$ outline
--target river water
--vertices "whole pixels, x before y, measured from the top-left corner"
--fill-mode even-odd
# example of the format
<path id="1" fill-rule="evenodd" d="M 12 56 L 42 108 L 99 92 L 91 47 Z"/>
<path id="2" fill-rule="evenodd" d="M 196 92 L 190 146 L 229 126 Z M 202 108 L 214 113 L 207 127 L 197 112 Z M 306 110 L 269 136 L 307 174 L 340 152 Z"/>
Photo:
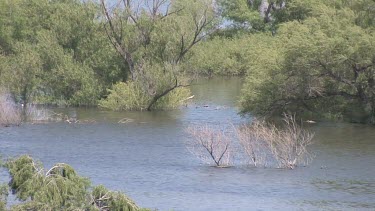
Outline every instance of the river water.
<path id="1" fill-rule="evenodd" d="M 54 110 L 82 120 L 86 119 L 95 120 L 95 123 L 73 124 L 62 122 L 43 124 L 24 124 L 19 127 L 0 128 L 0 153 L 3 157 L 29 154 L 42 161 L 47 168 L 58 162 L 64 162 L 73 166 L 79 174 L 90 178 L 95 185 L 102 184 L 111 189 L 125 192 L 141 206 L 161 210 L 343 210 L 375 210 L 375 127 L 371 126 L 352 124 L 323 122 L 312 125 L 308 128 L 315 132 L 315 144 L 310 148 L 316 157 L 310 165 L 291 170 L 268 168 L 252 168 L 240 163 L 230 168 L 216 168 L 206 165 L 189 153 L 185 146 L 187 136 L 184 130 L 190 125 L 203 124 L 226 125 L 237 124 L 249 121 L 250 117 L 242 117 L 237 114 L 236 101 L 241 88 L 241 80 L 236 78 L 217 78 L 209 80 L 202 80 L 192 87 L 192 91 L 195 96 L 192 103 L 180 110 L 155 112 L 112 112 L 93 109 L 80 109 L 68 108 Z M 123 124 L 117 123 L 125 117 L 133 120 Z M 8 180 L 6 172 L 2 171 L 0 175 L 3 181 Z"/>

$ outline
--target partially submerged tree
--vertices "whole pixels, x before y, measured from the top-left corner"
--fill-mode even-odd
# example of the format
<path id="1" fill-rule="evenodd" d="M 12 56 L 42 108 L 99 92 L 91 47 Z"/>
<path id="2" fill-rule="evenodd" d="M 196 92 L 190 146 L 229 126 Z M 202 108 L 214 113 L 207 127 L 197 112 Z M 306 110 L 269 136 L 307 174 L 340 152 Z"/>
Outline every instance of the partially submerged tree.
<path id="1" fill-rule="evenodd" d="M 275 37 L 258 39 L 262 47 L 255 50 L 253 54 L 256 59 L 252 60 L 244 88 L 241 102 L 243 112 L 250 112 L 261 115 L 268 115 L 288 111 L 307 112 L 313 115 L 322 113 L 342 115 L 358 122 L 375 122 L 375 53 L 375 44 L 374 26 L 364 27 L 358 24 L 358 15 L 363 14 L 341 1 L 340 10 L 326 2 L 316 2 L 315 6 L 311 8 L 311 16 L 301 22 L 294 21 L 283 24 Z M 375 6 L 375 3 L 370 1 L 370 5 Z"/>
<path id="2" fill-rule="evenodd" d="M 250 125 L 243 125 L 238 127 L 234 127 L 234 131 L 227 131 L 227 133 L 222 130 L 207 125 L 190 127 L 185 130 L 190 136 L 186 145 L 188 150 L 193 154 L 206 163 L 221 167 L 231 165 L 234 157 L 234 153 L 240 153 L 233 150 L 237 140 L 244 150 L 245 153 L 250 160 L 249 164 L 255 167 L 274 167 L 292 169 L 299 165 L 307 165 L 313 157 L 308 148 L 313 142 L 314 134 L 303 128 L 296 120 L 295 116 L 284 114 L 283 124 L 276 126 L 275 124 L 262 120 L 254 119 Z"/>
<path id="3" fill-rule="evenodd" d="M 296 122 L 295 116 L 289 115 L 284 114 L 283 122 L 284 122 L 283 128 L 279 129 L 272 125 L 269 128 L 270 134 L 266 134 L 265 138 L 270 142 L 269 144 L 271 151 L 278 163 L 279 167 L 287 168 L 291 169 L 295 168 L 298 164 L 307 165 L 312 158 L 312 156 L 309 152 L 307 148 L 309 146 L 313 143 L 314 134 L 302 128 L 303 127 Z"/>
<path id="4" fill-rule="evenodd" d="M 297 123 L 294 116 L 284 114 L 283 122 L 285 123 L 278 127 L 271 123 L 254 119 L 250 126 L 244 126 L 237 129 L 236 130 L 237 135 L 246 153 L 250 158 L 251 162 L 255 167 L 260 166 L 271 166 L 274 162 L 280 168 L 294 169 L 298 164 L 307 165 L 312 158 L 312 156 L 308 149 L 308 148 L 313 142 L 314 134 L 302 128 L 302 126 Z"/>
<path id="5" fill-rule="evenodd" d="M 208 0 L 198 1 L 177 0 L 179 1 L 157 0 L 133 1 L 129 0 L 119 1 L 112 10 L 106 3 L 105 0 L 101 0 L 101 6 L 106 19 L 105 27 L 109 38 L 113 46 L 121 57 L 131 76 L 130 80 L 138 85 L 146 95 L 151 96 L 145 109 L 152 110 L 157 101 L 175 90 L 175 89 L 188 86 L 188 84 L 184 77 L 183 71 L 180 64 L 188 52 L 210 32 L 209 30 L 213 23 L 214 18 L 212 1 Z"/>
<path id="6" fill-rule="evenodd" d="M 251 123 L 251 126 L 242 126 L 234 128 L 238 139 L 247 156 L 248 156 L 250 160 L 250 164 L 256 167 L 265 167 L 271 163 L 269 158 L 271 154 L 269 143 L 264 137 L 267 132 L 268 128 L 266 126 L 265 122 L 256 120 Z"/>
<path id="7" fill-rule="evenodd" d="M 207 125 L 203 126 L 190 127 L 185 131 L 192 137 L 187 143 L 187 149 L 193 154 L 203 161 L 210 164 L 220 167 L 230 166 L 232 162 L 232 153 L 231 138 L 223 131 L 219 130 Z"/>
<path id="8" fill-rule="evenodd" d="M 112 84 L 120 80 L 126 79 L 126 75 L 121 74 L 121 69 L 125 68 L 121 63 L 116 53 L 111 47 L 104 30 L 100 23 L 99 15 L 101 14 L 99 4 L 89 1 L 84 2 L 79 0 L 59 1 L 37 0 L 21 0 L 7 1 L 1 0 L 0 5 L 0 20 L 2 27 L 0 31 L 0 85 L 8 89 L 17 102 L 26 105 L 30 103 L 76 105 L 97 105 L 98 100 L 105 94 L 105 88 L 109 88 Z"/>

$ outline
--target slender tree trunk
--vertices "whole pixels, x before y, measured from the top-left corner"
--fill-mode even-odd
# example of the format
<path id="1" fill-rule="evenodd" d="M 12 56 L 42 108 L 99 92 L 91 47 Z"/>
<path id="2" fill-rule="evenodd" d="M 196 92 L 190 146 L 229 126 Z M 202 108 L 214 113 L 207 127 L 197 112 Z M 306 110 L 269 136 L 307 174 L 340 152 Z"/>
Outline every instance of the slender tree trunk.
<path id="1" fill-rule="evenodd" d="M 156 94 L 152 99 L 147 108 L 147 111 L 151 111 L 154 104 L 161 98 L 178 87 L 179 87 L 177 78 L 175 81 L 175 84 L 171 87 L 160 94 Z"/>

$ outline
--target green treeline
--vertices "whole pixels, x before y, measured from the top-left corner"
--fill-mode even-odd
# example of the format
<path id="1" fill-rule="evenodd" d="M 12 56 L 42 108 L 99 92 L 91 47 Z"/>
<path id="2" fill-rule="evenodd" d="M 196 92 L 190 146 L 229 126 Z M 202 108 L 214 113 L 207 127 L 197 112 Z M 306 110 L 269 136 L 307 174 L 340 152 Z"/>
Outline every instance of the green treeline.
<path id="1" fill-rule="evenodd" d="M 127 80 L 126 68 L 109 43 L 99 19 L 100 13 L 100 7 L 92 3 L 83 4 L 79 1 L 19 0 L 10 1 L 0 0 L 0 7 L 0 53 L 1 67 L 0 65 L 1 84 L 14 96 L 16 101 L 49 104 L 86 105 L 96 105 L 101 97 L 105 95 L 105 90 L 118 80 Z"/>
<path id="2" fill-rule="evenodd" d="M 343 118 L 351 121 L 371 123 L 375 123 L 375 0 L 267 0 L 218 0 L 222 17 L 231 23 L 226 28 L 218 30 L 213 34 L 212 39 L 196 48 L 197 53 L 192 56 L 191 63 L 197 71 L 206 74 L 237 75 L 244 75 L 245 81 L 240 102 L 243 114 L 248 112 L 259 115 L 271 115 L 289 111 L 309 116 L 311 118 Z M 210 59 L 209 63 L 204 61 Z"/>
<path id="3" fill-rule="evenodd" d="M 0 0 L 0 86 L 14 96 L 15 102 L 79 106 L 95 106 L 99 104 L 106 108 L 117 110 L 132 109 L 136 110 L 175 107 L 190 94 L 186 87 L 189 81 L 182 66 L 186 54 L 202 39 L 213 24 L 213 13 L 211 5 L 206 1 L 177 0 L 170 4 L 166 1 L 156 1 L 151 7 L 137 8 L 138 2 L 128 6 L 126 2 L 115 5 L 105 1 L 55 0 Z"/>
<path id="4" fill-rule="evenodd" d="M 212 0 L 143 1 L 123 1 L 119 4 L 112 4 L 108 1 L 50 0 L 0 0 L 0 87 L 10 92 L 16 102 L 82 106 L 96 106 L 116 110 L 147 110 L 179 107 L 190 95 L 188 86 L 196 76 L 237 75 L 245 78 L 240 104 L 242 112 L 265 116 L 288 112 L 295 112 L 312 117 L 343 118 L 359 122 L 375 123 L 375 1 L 371 0 Z"/>

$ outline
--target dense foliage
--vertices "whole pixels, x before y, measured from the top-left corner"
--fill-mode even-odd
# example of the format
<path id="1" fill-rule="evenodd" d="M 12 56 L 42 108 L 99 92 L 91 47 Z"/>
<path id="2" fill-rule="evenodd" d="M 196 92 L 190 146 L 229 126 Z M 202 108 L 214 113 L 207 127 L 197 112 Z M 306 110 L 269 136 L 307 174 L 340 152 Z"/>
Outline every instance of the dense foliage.
<path id="1" fill-rule="evenodd" d="M 276 35 L 271 38 L 264 36 L 254 40 L 263 44 L 253 52 L 254 58 L 249 68 L 241 102 L 244 112 L 253 112 L 264 115 L 292 110 L 311 114 L 320 113 L 327 116 L 348 117 L 353 121 L 364 122 L 375 122 L 375 36 L 374 31 L 375 25 L 362 24 L 362 9 L 356 10 L 360 6 L 367 6 L 375 12 L 375 2 L 369 1 L 352 2 L 342 1 L 330 2 L 318 1 L 313 4 L 306 3 L 305 7 L 309 10 L 309 17 L 300 21 L 291 21 L 280 25 Z"/>
<path id="2" fill-rule="evenodd" d="M 96 105 L 97 101 L 105 92 L 105 87 L 109 87 L 114 82 L 126 78 L 125 69 L 107 39 L 102 27 L 98 22 L 100 11 L 98 5 L 91 3 L 84 4 L 77 0 L 61 1 L 34 0 L 28 1 L 22 0 L 10 1 L 1 0 L 0 5 L 0 20 L 2 26 L 0 34 L 0 58 L 1 62 L 0 69 L 0 85 L 9 90 L 18 102 L 29 103 L 43 103 L 77 105 Z"/>
<path id="3" fill-rule="evenodd" d="M 45 171 L 40 163 L 34 161 L 30 156 L 25 155 L 14 159 L 9 160 L 5 165 L 8 169 L 12 180 L 9 182 L 9 186 L 12 191 L 22 203 L 12 206 L 10 210 L 28 210 L 32 211 L 41 210 L 83 210 L 87 211 L 92 210 L 120 210 L 129 211 L 146 210 L 140 208 L 129 198 L 124 194 L 107 190 L 105 187 L 101 186 L 92 187 L 89 180 L 78 175 L 76 173 L 72 167 L 66 164 L 62 163 L 55 164 L 51 169 Z M 8 191 L 7 186 L 0 186 L 0 208 L 4 208 Z"/>
<path id="4" fill-rule="evenodd" d="M 315 116 L 334 118 L 346 118 L 358 122 L 375 122 L 375 37 L 375 2 L 371 0 L 224 0 L 211 1 L 181 0 L 176 1 L 156 0 L 120 1 L 118 5 L 105 0 L 95 1 L 69 0 L 65 1 L 31 0 L 18 0 L 10 1 L 0 0 L 0 86 L 12 95 L 16 102 L 73 105 L 98 105 L 104 108 L 118 110 L 147 110 L 179 107 L 189 95 L 188 86 L 195 75 L 239 75 L 246 78 L 240 102 L 243 113 L 251 113 L 265 116 L 289 111 Z"/>
<path id="5" fill-rule="evenodd" d="M 112 44 L 127 66 L 131 77 L 130 81 L 134 83 L 128 88 L 133 89 L 135 88 L 142 92 L 142 99 L 146 100 L 146 109 L 151 110 L 158 107 L 157 102 L 163 98 L 167 97 L 171 98 L 180 96 L 181 98 L 170 100 L 164 100 L 164 102 L 171 102 L 181 100 L 189 96 L 179 95 L 173 95 L 172 91 L 188 85 L 183 63 L 187 53 L 207 35 L 215 24 L 212 4 L 212 0 L 179 0 L 175 1 L 157 0 L 150 1 L 144 0 L 123 2 L 117 5 L 114 9 L 110 10 L 105 1 L 101 0 L 101 4 L 106 18 L 106 30 Z M 108 98 L 112 98 L 111 95 L 122 96 L 115 90 L 113 90 Z M 138 5 L 150 5 L 147 7 L 143 7 L 136 9 Z M 167 105 L 167 107 L 173 107 L 176 105 Z M 128 101 L 128 99 L 120 101 L 123 102 Z M 125 107 L 120 105 L 118 108 Z"/>
<path id="6" fill-rule="evenodd" d="M 187 85 L 181 65 L 185 54 L 202 39 L 203 34 L 212 21 L 212 10 L 207 8 L 208 2 L 191 4 L 191 1 L 176 1 L 166 15 L 162 16 L 166 1 L 160 1 L 152 13 L 145 8 L 140 11 L 130 11 L 120 6 L 117 8 L 111 5 L 106 14 L 103 10 L 109 5 L 103 2 L 74 0 L 62 1 L 34 0 L 18 0 L 12 1 L 0 0 L 0 66 L 0 86 L 11 93 L 16 102 L 25 104 L 32 103 L 67 105 L 97 105 L 99 100 L 116 91 L 107 91 L 115 84 L 125 82 L 132 82 L 137 83 L 136 92 L 143 92 L 148 98 L 147 109 L 158 108 L 155 104 L 160 98 L 168 97 L 170 91 Z M 127 52 L 126 56 L 120 53 L 118 46 Z M 111 17 L 111 24 L 114 28 L 109 27 L 107 17 Z M 183 100 L 186 96 L 180 96 L 172 101 Z M 131 14 L 134 21 L 125 20 Z M 208 19 L 201 23 L 201 17 Z"/>
<path id="7" fill-rule="evenodd" d="M 106 99 L 99 102 L 100 107 L 118 111 L 123 110 L 146 110 L 151 100 L 151 98 L 149 94 L 143 91 L 139 84 L 135 82 L 130 82 L 126 83 L 120 82 L 112 86 L 114 87 L 110 90 L 110 95 Z M 180 88 L 172 91 L 166 96 L 157 101 L 153 106 L 154 109 L 173 109 L 178 107 L 186 103 L 184 99 L 187 99 L 190 93 L 189 89 L 184 88 Z"/>
<path id="8" fill-rule="evenodd" d="M 245 73 L 245 82 L 240 101 L 243 113 L 251 113 L 263 116 L 277 114 L 290 111 L 314 117 L 343 118 L 357 122 L 375 123 L 375 2 L 371 0 L 337 0 L 333 1 L 289 0 L 272 1 L 262 0 L 218 0 L 219 7 L 226 26 L 213 34 L 214 36 L 199 47 L 195 49 L 191 64 L 193 69 L 203 74 L 213 74 L 229 75 Z"/>

